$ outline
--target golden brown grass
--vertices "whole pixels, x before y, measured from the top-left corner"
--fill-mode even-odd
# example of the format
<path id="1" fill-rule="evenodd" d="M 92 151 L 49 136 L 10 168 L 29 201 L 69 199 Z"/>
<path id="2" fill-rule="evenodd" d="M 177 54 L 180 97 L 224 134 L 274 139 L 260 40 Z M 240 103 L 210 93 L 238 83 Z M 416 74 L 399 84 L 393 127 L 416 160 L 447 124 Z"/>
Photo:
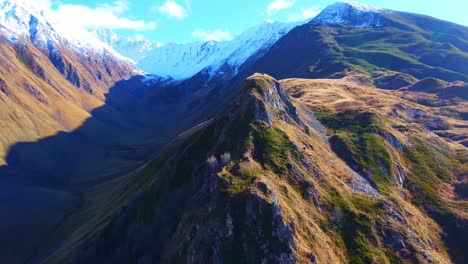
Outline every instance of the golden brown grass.
<path id="1" fill-rule="evenodd" d="M 33 57 L 34 69 L 43 69 L 43 76 L 34 73 L 31 68 L 18 58 L 16 48 L 11 44 L 3 40 L 0 46 L 0 80 L 3 80 L 4 86 L 3 92 L 0 88 L 0 165 L 4 165 L 7 152 L 12 145 L 19 142 L 29 142 L 53 135 L 60 131 L 71 131 L 82 125 L 89 117 L 92 110 L 104 105 L 105 95 L 110 87 L 117 81 L 131 75 L 133 70 L 127 65 L 109 65 L 109 69 L 112 76 L 106 73 L 103 61 L 97 57 L 88 62 L 73 53 L 65 48 L 60 48 L 65 62 L 70 64 L 76 71 L 80 79 L 89 83 L 92 91 L 85 91 L 68 82 L 44 54 L 27 41 L 25 50 Z M 102 74 L 101 81 L 94 76 L 98 71 Z"/>

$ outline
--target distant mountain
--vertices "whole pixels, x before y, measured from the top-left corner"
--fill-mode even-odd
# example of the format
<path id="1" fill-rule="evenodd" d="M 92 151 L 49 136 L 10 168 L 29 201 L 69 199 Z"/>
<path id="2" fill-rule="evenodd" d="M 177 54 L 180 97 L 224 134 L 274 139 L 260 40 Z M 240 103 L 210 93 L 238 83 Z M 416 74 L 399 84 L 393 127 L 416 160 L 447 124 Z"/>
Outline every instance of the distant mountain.
<path id="1" fill-rule="evenodd" d="M 11 41 L 15 42 L 24 36 L 36 45 L 35 46 L 41 49 L 56 49 L 56 45 L 67 45 L 67 47 L 73 49 L 78 52 L 81 51 L 85 54 L 88 50 L 99 51 L 104 51 L 113 52 L 97 39 L 92 37 L 86 30 L 79 30 L 76 28 L 68 28 L 53 21 L 49 18 L 45 11 L 38 9 L 35 5 L 23 0 L 3 0 L 0 2 L 1 6 L 0 20 L 2 27 L 2 33 L 8 37 Z"/>
<path id="2" fill-rule="evenodd" d="M 468 68 L 466 64 L 468 57 L 468 28 L 463 26 L 422 15 L 379 9 L 361 5 L 340 2 L 324 9 L 317 17 L 307 24 L 296 27 L 287 35 L 281 39 L 261 58 L 252 67 L 252 71 L 265 72 L 279 78 L 288 77 L 302 77 L 309 78 L 341 76 L 350 71 L 357 70 L 370 76 L 377 84 L 394 89 L 400 88 L 427 77 L 432 77 L 448 81 L 468 81 Z"/>
<path id="3" fill-rule="evenodd" d="M 63 131 L 74 129 L 89 117 L 89 112 L 104 102 L 105 95 L 114 84 L 118 81 L 129 78 L 138 72 L 131 62 L 117 53 L 85 30 L 74 30 L 65 28 L 48 18 L 48 14 L 36 8 L 30 2 L 22 0 L 0 0 L 0 51 L 1 63 L 0 72 L 1 96 L 0 105 L 2 111 L 9 111 L 12 115 L 4 115 L 0 120 L 0 159 L 0 163 L 4 163 L 4 155 L 9 146 L 19 141 L 31 141 Z"/>
<path id="4" fill-rule="evenodd" d="M 381 19 L 382 17 L 382 13 L 389 11 L 380 9 L 370 6 L 362 4 L 355 2 L 338 2 L 325 8 L 319 15 L 314 18 L 314 21 L 318 23 L 331 24 L 351 25 L 351 26 L 364 28 L 365 27 L 375 27 L 383 25 Z"/>
<path id="5" fill-rule="evenodd" d="M 130 59 L 134 61 L 134 63 L 139 63 L 143 59 L 154 49 L 159 47 L 160 45 L 147 40 L 132 40 L 131 38 L 125 37 L 118 35 L 110 29 L 104 28 L 100 28 L 93 31 L 92 34 L 103 42 L 111 47 L 117 52 L 123 56 Z"/>
<path id="6" fill-rule="evenodd" d="M 286 24 L 277 22 L 271 23 L 266 22 L 258 26 L 253 27 L 235 37 L 233 40 L 216 42 L 217 41 L 199 42 L 184 44 L 174 44 L 170 43 L 161 46 L 156 43 L 152 43 L 147 41 L 132 41 L 127 38 L 119 36 L 108 29 L 100 29 L 95 31 L 94 34 L 121 54 L 135 61 L 137 67 L 143 71 L 165 77 L 170 77 L 174 79 L 187 79 L 204 70 L 214 73 L 223 71 L 221 66 L 227 66 L 231 71 L 236 72 L 239 67 L 248 59 L 254 55 L 258 56 L 265 52 L 279 39 L 289 32 L 298 23 L 292 23 Z"/>

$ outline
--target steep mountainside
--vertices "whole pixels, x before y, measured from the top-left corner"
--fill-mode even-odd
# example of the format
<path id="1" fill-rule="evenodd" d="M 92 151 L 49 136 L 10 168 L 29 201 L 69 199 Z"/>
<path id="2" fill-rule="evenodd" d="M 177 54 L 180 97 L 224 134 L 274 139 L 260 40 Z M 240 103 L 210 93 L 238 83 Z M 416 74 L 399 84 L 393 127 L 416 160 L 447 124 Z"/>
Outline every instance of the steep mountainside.
<path id="1" fill-rule="evenodd" d="M 47 261 L 58 264 L 72 255 L 77 263 L 179 262 L 206 263 L 393 263 L 464 263 L 467 233 L 467 208 L 466 194 L 460 186 L 466 186 L 466 182 L 459 182 L 466 173 L 466 147 L 426 132 L 428 121 L 415 119 L 416 112 L 430 116 L 433 110 L 399 98 L 400 94 L 377 89 L 362 81 L 362 76 L 352 76 L 338 80 L 319 80 L 289 79 L 278 82 L 268 75 L 256 74 L 246 80 L 237 98 L 218 116 L 180 135 L 166 147 L 160 156 L 137 171 L 132 181 L 139 191 L 127 197 L 124 209 L 111 206 L 115 218 L 105 212 L 93 221 L 109 223 L 95 228 L 82 229 Z M 445 122 L 455 122 L 465 125 L 467 121 L 441 118 Z M 76 241 L 88 241 L 79 248 Z M 286 91 L 297 99 L 291 101 Z"/>
<path id="2" fill-rule="evenodd" d="M 52 135 L 59 131 L 68 131 L 78 127 L 90 116 L 89 112 L 95 108 L 103 104 L 104 96 L 116 81 L 128 78 L 136 72 L 132 64 L 104 44 L 84 33 L 78 36 L 68 37 L 70 33 L 65 34 L 62 30 L 58 30 L 40 11 L 20 0 L 5 0 L 0 2 L 0 51 L 1 61 L 0 74 L 1 98 L 0 105 L 2 112 L 0 135 L 0 164 L 4 164 L 4 156 L 8 148 L 13 144 L 20 141 L 33 141 L 39 138 Z"/>

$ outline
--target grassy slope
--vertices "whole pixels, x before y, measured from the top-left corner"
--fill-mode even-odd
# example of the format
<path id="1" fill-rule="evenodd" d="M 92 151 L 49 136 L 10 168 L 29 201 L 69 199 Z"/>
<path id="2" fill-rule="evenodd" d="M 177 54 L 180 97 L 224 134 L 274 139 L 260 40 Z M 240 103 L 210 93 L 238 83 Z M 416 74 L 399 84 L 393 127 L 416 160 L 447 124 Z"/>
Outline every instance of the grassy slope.
<path id="1" fill-rule="evenodd" d="M 271 253 L 287 251 L 290 244 L 274 235 L 278 223 L 270 212 L 277 204 L 281 209 L 280 217 L 292 231 L 294 259 L 306 263 L 314 259 L 324 263 L 396 263 L 426 263 L 429 257 L 436 261 L 449 262 L 441 229 L 419 206 L 416 197 L 411 198 L 409 179 L 417 179 L 410 164 L 418 162 L 410 160 L 405 151 L 392 146 L 382 133 L 389 128 L 386 118 L 381 118 L 390 102 L 402 102 L 388 94 L 385 100 L 368 100 L 370 96 L 383 97 L 378 90 L 365 93 L 360 86 L 348 81 L 318 80 L 320 89 L 309 90 L 315 81 L 297 80 L 284 80 L 284 84 L 292 95 L 297 97 L 296 106 L 308 106 L 314 99 L 323 108 L 315 113 L 329 129 L 330 135 L 349 137 L 348 154 L 354 161 L 343 160 L 356 164 L 355 168 L 365 176 L 374 175 L 370 180 L 384 196 L 375 198 L 349 189 L 348 184 L 354 181 L 351 170 L 333 151 L 323 137 L 311 128 L 302 128 L 299 123 L 285 121 L 283 113 L 272 105 L 267 108 L 273 119 L 273 127 L 254 118 L 255 108 L 248 107 L 256 104 L 244 98 L 236 102 L 221 116 L 183 135 L 157 159 L 139 172 L 144 194 L 132 202 L 108 227 L 107 231 L 95 236 L 88 245 L 90 251 L 77 251 L 81 261 L 105 259 L 134 260 L 141 258 L 138 247 L 144 245 L 148 259 L 180 262 L 190 257 L 208 259 L 219 257 L 229 262 L 234 256 L 238 262 L 256 262 L 269 254 L 261 254 L 261 248 L 267 248 Z M 256 83 L 247 85 L 252 98 L 264 98 L 271 81 L 257 75 Z M 404 187 L 399 186 L 394 165 L 398 160 L 409 175 Z M 226 239 L 224 225 L 231 216 L 234 230 L 232 237 Z M 212 157 L 221 162 L 221 155 L 227 152 L 231 154 L 230 160 L 222 163 L 207 163 L 207 158 Z M 338 89 L 341 96 L 349 96 L 346 100 L 329 95 Z M 219 182 L 210 192 L 205 184 Z M 120 249 L 111 255 L 105 249 L 110 247 Z M 220 251 L 212 252 L 210 247 L 199 245 L 215 245 Z M 311 118 L 299 110 L 302 121 Z M 366 111 L 356 110 L 361 104 L 367 104 Z M 256 200 L 266 204 L 252 204 L 251 196 Z M 144 229 L 152 235 L 140 237 Z M 373 108 L 380 109 L 380 115 L 375 114 Z M 354 93 L 353 103 L 349 103 Z M 349 109 L 345 113 L 339 109 Z"/>
<path id="2" fill-rule="evenodd" d="M 328 128 L 332 147 L 336 153 L 352 167 L 367 177 L 373 184 L 377 188 L 388 197 L 399 196 L 401 191 L 407 192 L 407 199 L 438 222 L 448 234 L 444 239 L 453 259 L 459 263 L 464 263 L 465 238 L 467 230 L 460 224 L 457 228 L 455 222 L 467 222 L 468 202 L 456 198 L 456 193 L 447 192 L 447 186 L 454 186 L 459 178 L 466 174 L 466 162 L 462 157 L 466 155 L 467 151 L 465 147 L 452 142 L 447 138 L 445 142 L 438 139 L 428 137 L 425 127 L 427 121 L 422 121 L 417 125 L 403 114 L 395 115 L 392 109 L 396 103 L 400 106 L 406 104 L 412 107 L 424 107 L 414 105 L 409 101 L 403 101 L 392 98 L 393 94 L 380 90 L 363 90 L 349 82 L 337 81 L 331 84 L 319 81 L 312 81 L 307 85 L 307 80 L 302 83 L 298 80 L 284 81 L 293 94 L 308 105 L 312 105 L 318 119 Z M 309 94 L 306 87 L 313 91 L 314 102 L 308 100 Z M 403 186 L 398 182 L 401 175 L 405 175 Z M 345 91 L 337 92 L 340 86 L 347 87 Z M 405 134 L 406 140 L 402 140 L 402 136 L 394 136 L 401 133 Z M 329 96 L 335 92 L 339 93 L 340 97 Z M 461 105 L 453 105 L 459 109 Z M 378 96 L 379 93 L 387 94 Z M 314 85 L 315 82 L 321 86 Z M 392 130 L 397 127 L 397 131 Z"/>
<path id="3" fill-rule="evenodd" d="M 468 41 L 465 27 L 437 20 L 427 17 L 401 13 L 393 13 L 388 15 L 388 21 L 382 28 L 357 28 L 349 26 L 316 24 L 312 22 L 295 28 L 287 35 L 278 41 L 266 55 L 253 65 L 255 71 L 268 73 L 281 79 L 294 77 L 303 78 L 314 78 L 339 77 L 350 71 L 357 70 L 376 79 L 383 73 L 390 74 L 397 72 L 404 73 L 402 86 L 408 81 L 413 82 L 418 79 L 433 77 L 448 81 L 468 81 L 468 71 L 466 64 L 468 57 Z M 397 81 L 392 85 L 400 85 Z M 395 89 L 403 86 L 392 87 Z"/>

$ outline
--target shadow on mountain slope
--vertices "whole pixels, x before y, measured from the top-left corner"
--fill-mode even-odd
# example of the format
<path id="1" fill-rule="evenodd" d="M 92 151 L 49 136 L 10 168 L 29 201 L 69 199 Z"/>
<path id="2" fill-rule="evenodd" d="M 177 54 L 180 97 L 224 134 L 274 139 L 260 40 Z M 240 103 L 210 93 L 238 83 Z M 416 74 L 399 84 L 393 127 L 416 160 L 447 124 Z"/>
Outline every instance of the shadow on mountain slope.
<path id="1" fill-rule="evenodd" d="M 118 82 L 114 87 L 110 88 L 104 105 L 91 112 L 92 117 L 85 121 L 81 127 L 69 132 L 60 132 L 53 136 L 34 142 L 26 142 L 18 143 L 9 150 L 6 160 L 8 165 L 0 167 L 0 212 L 8 212 L 9 217 L 0 220 L 0 232 L 5 235 L 0 238 L 0 262 L 14 263 L 24 261 L 25 257 L 39 254 L 34 251 L 38 244 L 44 247 L 45 242 L 50 243 L 50 238 L 46 241 L 42 238 L 56 228 L 66 215 L 76 211 L 78 207 L 83 206 L 83 195 L 97 186 L 112 184 L 114 179 L 130 173 L 141 166 L 165 144 L 181 132 L 212 117 L 229 102 L 246 76 L 251 74 L 251 66 L 255 59 L 249 59 L 238 72 L 226 65 L 222 66 L 223 73 L 215 76 L 203 71 L 189 79 L 179 82 L 163 79 L 156 76 L 150 77 L 137 76 L 127 80 Z"/>
<path id="2" fill-rule="evenodd" d="M 184 108 L 180 106 L 178 100 L 166 100 L 157 94 L 169 88 L 163 80 L 155 78 L 149 86 L 140 75 L 129 80 L 118 82 L 106 96 L 106 104 L 92 111 L 92 117 L 87 120 L 78 129 L 68 132 L 60 132 L 53 136 L 34 142 L 21 142 L 11 147 L 6 159 L 8 165 L 0 167 L 0 213 L 5 216 L 0 221 L 0 263 L 13 263 L 24 262 L 28 256 L 35 255 L 37 247 L 49 243 L 49 236 L 68 214 L 72 213 L 83 204 L 82 193 L 87 189 L 98 184 L 125 174 L 135 169 L 142 164 L 177 132 L 191 125 L 192 119 L 183 115 Z"/>

